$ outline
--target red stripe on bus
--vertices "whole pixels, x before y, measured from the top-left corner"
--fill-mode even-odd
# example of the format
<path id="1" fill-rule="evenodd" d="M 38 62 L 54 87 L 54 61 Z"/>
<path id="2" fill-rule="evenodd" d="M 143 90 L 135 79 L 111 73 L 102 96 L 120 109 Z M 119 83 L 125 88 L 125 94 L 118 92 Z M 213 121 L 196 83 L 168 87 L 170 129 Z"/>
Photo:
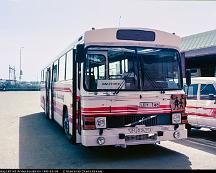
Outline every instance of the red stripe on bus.
<path id="1" fill-rule="evenodd" d="M 121 116 L 130 115 L 134 115 L 147 114 L 145 115 L 149 114 L 147 115 L 156 114 L 166 114 L 168 115 L 172 112 L 170 111 L 162 111 L 154 112 L 156 111 L 142 112 L 139 111 L 135 112 L 131 113 L 133 112 L 113 112 L 109 113 L 111 112 L 97 113 L 94 112 L 90 113 L 83 113 L 83 115 L 90 116 L 112 116 L 110 115 L 115 116 Z"/>
<path id="2" fill-rule="evenodd" d="M 210 117 L 214 118 L 214 116 L 206 114 L 199 113 L 189 112 L 188 115 L 197 116 Z"/>
<path id="3" fill-rule="evenodd" d="M 195 106 L 188 106 L 185 108 L 196 108 L 196 109 L 200 108 L 208 110 L 209 109 L 216 109 L 216 108 L 208 108 Z"/>
<path id="4" fill-rule="evenodd" d="M 133 111 L 148 110 L 165 110 L 165 109 L 161 109 L 162 108 L 166 108 L 166 109 L 167 110 L 171 110 L 170 105 L 162 105 L 158 108 L 141 108 L 138 106 L 132 106 L 114 107 L 113 106 L 109 107 L 101 107 L 87 108 L 83 108 L 80 110 L 88 112 L 89 111 L 111 111 L 109 110 L 114 111 L 126 111 L 124 110 L 129 111 Z"/>
<path id="5" fill-rule="evenodd" d="M 54 86 L 54 91 L 59 91 L 68 92 L 72 92 L 71 88 L 62 87 L 58 87 Z"/>
<path id="6" fill-rule="evenodd" d="M 156 108 L 150 109 L 141 108 L 137 109 L 138 107 L 133 106 L 129 107 L 111 107 L 111 113 L 110 111 L 110 107 L 105 107 L 87 108 L 81 108 L 82 114 L 85 115 L 89 116 L 93 115 L 98 116 L 108 116 L 112 115 L 114 116 L 129 115 L 134 114 L 132 115 L 145 114 L 169 114 L 172 112 L 179 112 L 179 110 L 175 110 L 167 109 L 169 106 L 170 105 L 163 105 L 160 107 L 165 107 L 166 109 Z M 57 109 L 62 110 L 63 108 L 63 103 L 56 101 L 54 101 L 54 110 Z M 72 114 L 72 109 L 68 109 L 69 114 L 73 115 Z M 78 110 L 77 112 L 77 118 L 78 116 Z M 86 111 L 87 110 L 89 111 Z"/>

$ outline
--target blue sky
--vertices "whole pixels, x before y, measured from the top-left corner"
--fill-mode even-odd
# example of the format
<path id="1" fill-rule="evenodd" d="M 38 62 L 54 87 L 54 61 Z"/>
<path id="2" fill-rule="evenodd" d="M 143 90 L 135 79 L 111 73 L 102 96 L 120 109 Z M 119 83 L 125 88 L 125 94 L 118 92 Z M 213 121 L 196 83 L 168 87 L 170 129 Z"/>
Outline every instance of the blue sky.
<path id="1" fill-rule="evenodd" d="M 19 51 L 20 47 L 24 47 L 22 50 L 22 58 L 23 80 L 40 80 L 40 72 L 41 68 L 51 61 L 60 51 L 66 47 L 87 30 L 94 28 L 117 27 L 119 24 L 119 18 L 121 15 L 120 26 L 125 27 L 139 27 L 152 28 L 162 30 L 169 32 L 174 32 L 181 37 L 210 30 L 216 29 L 216 2 L 212 1 L 156 1 L 134 0 L 85 0 L 8 0 L 0 0 L 0 78 L 8 78 L 8 68 L 9 64 L 16 67 L 17 73 L 17 79 L 19 68 Z"/>

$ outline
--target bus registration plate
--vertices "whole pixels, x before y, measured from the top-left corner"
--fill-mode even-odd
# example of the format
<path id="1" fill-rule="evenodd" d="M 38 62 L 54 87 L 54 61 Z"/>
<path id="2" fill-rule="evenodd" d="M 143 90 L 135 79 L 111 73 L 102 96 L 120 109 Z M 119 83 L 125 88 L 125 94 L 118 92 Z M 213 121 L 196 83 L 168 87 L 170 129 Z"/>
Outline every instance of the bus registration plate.
<path id="1" fill-rule="evenodd" d="M 137 127 L 132 127 L 128 128 L 128 132 L 131 134 L 139 134 L 150 133 L 151 132 L 151 128 L 149 127 L 141 127 L 137 126 L 139 127 L 135 126 Z"/>
<path id="2" fill-rule="evenodd" d="M 139 105 L 139 107 L 144 108 L 156 108 L 160 107 L 160 103 L 158 102 L 140 102 Z"/>

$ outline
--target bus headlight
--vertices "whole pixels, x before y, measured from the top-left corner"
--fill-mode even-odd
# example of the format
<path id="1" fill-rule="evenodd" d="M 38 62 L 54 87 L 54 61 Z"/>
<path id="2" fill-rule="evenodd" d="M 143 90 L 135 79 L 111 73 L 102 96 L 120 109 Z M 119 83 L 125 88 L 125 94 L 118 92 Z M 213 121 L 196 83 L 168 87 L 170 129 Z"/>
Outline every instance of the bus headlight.
<path id="1" fill-rule="evenodd" d="M 173 113 L 172 116 L 172 124 L 180 124 L 181 122 L 181 113 Z"/>
<path id="2" fill-rule="evenodd" d="M 96 117 L 95 120 L 95 124 L 96 128 L 106 128 L 106 117 Z"/>

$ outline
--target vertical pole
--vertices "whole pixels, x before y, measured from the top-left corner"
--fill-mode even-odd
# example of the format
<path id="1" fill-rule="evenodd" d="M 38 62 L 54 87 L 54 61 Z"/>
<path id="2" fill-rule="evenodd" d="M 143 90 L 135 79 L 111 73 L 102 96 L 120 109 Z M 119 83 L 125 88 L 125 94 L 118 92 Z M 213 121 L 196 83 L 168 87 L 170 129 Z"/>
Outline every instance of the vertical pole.
<path id="1" fill-rule="evenodd" d="M 16 81 L 16 77 L 15 70 L 15 65 L 14 67 L 14 83 Z"/>
<path id="2" fill-rule="evenodd" d="M 20 74 L 19 79 L 21 82 L 22 75 L 21 62 L 21 52 L 22 48 L 23 48 L 25 47 L 20 47 Z"/>
<path id="3" fill-rule="evenodd" d="M 118 29 L 120 26 L 121 15 L 119 18 L 119 22 Z"/>
<path id="4" fill-rule="evenodd" d="M 10 64 L 9 66 L 9 81 L 10 79 Z"/>
<path id="5" fill-rule="evenodd" d="M 19 79 L 21 82 L 21 46 L 20 49 L 20 74 Z"/>

